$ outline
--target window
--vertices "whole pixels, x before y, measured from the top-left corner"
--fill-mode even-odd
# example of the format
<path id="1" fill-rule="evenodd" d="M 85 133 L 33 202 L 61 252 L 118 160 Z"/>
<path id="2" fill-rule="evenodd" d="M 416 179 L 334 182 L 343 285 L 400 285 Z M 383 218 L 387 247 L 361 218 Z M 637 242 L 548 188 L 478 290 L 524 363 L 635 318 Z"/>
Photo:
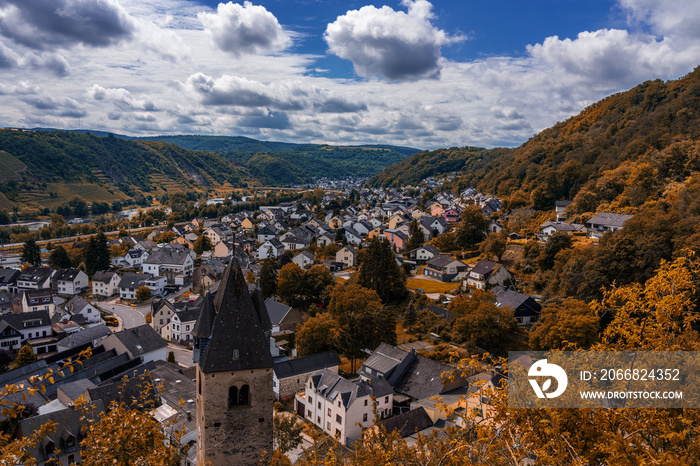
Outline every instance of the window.
<path id="1" fill-rule="evenodd" d="M 330 432 L 331 428 L 331 424 L 330 422 L 331 421 L 327 422 L 327 430 L 329 430 Z"/>
<path id="2" fill-rule="evenodd" d="M 320 408 L 321 410 L 321 402 L 319 401 L 317 405 L 319 410 Z"/>
<path id="3" fill-rule="evenodd" d="M 385 399 L 385 403 L 388 403 L 389 401 L 389 396 L 386 396 Z"/>
<path id="4" fill-rule="evenodd" d="M 310 404 L 312 401 L 312 400 L 311 396 L 308 396 L 307 399 Z"/>
<path id="5" fill-rule="evenodd" d="M 364 413 L 363 416 L 363 422 L 366 422 L 368 417 L 367 413 Z"/>
<path id="6" fill-rule="evenodd" d="M 368 406 L 368 400 L 364 400 L 364 406 Z"/>
<path id="7" fill-rule="evenodd" d="M 342 406 L 341 405 L 341 401 L 339 399 L 338 401 L 338 407 Z"/>
<path id="8" fill-rule="evenodd" d="M 331 408 L 328 408 L 327 410 L 327 414 L 330 418 L 331 414 Z"/>
<path id="9" fill-rule="evenodd" d="M 249 403 L 249 386 L 247 385 L 243 385 L 240 390 L 239 393 L 238 405 L 248 405 Z"/>
<path id="10" fill-rule="evenodd" d="M 342 424 L 342 417 L 340 415 L 336 415 L 336 421 L 338 424 Z"/>
<path id="11" fill-rule="evenodd" d="M 229 394 L 228 401 L 229 409 L 230 409 L 238 404 L 238 388 L 235 386 L 231 386 L 229 389 Z"/>

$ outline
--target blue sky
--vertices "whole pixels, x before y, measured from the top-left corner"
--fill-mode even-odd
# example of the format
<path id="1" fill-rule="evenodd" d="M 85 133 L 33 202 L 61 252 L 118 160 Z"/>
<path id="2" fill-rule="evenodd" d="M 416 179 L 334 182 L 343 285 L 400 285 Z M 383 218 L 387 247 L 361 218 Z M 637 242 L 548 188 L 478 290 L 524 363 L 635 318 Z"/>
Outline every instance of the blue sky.
<path id="1" fill-rule="evenodd" d="M 0 126 L 23 127 L 89 128 L 133 135 L 174 134 L 243 135 L 259 139 L 340 144 L 383 143 L 428 148 L 463 146 L 516 146 L 548 126 L 574 115 L 597 100 L 650 79 L 677 79 L 700 65 L 700 0 L 543 0 L 529 3 L 521 0 L 430 1 L 425 0 L 369 1 L 277 0 L 241 3 L 179 0 L 0 0 Z"/>

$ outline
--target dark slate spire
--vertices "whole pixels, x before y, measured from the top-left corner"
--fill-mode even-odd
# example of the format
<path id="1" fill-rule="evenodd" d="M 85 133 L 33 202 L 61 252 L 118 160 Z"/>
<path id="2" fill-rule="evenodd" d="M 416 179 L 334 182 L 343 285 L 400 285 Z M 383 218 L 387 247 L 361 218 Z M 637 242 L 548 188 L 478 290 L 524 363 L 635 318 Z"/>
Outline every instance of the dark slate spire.
<path id="1" fill-rule="evenodd" d="M 264 330 L 257 312 L 250 295 L 244 278 L 238 263 L 232 258 L 228 265 L 214 300 L 214 306 L 216 313 L 210 340 L 204 356 L 199 364 L 203 372 L 220 372 L 273 367 L 273 361 L 269 349 L 269 345 L 264 336 Z"/>
<path id="2" fill-rule="evenodd" d="M 259 289 L 255 289 L 251 296 L 254 305 L 259 317 L 266 339 L 269 340 L 272 330 L 272 325 L 266 305 L 261 292 Z"/>
<path id="3" fill-rule="evenodd" d="M 211 293 L 207 293 L 204 297 L 201 311 L 198 317 L 191 333 L 194 338 L 210 338 L 212 329 L 216 316 L 216 312 L 214 306 L 214 300 Z"/>

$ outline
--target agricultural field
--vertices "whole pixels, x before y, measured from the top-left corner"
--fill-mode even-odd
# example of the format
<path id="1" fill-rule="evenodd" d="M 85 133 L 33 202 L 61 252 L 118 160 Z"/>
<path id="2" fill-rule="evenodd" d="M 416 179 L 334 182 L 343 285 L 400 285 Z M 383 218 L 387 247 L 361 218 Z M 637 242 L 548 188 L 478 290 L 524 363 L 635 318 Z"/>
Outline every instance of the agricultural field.
<path id="1" fill-rule="evenodd" d="M 20 173 L 27 168 L 23 162 L 5 151 L 0 151 L 0 181 L 3 181 L 13 179 L 19 181 L 23 179 Z"/>

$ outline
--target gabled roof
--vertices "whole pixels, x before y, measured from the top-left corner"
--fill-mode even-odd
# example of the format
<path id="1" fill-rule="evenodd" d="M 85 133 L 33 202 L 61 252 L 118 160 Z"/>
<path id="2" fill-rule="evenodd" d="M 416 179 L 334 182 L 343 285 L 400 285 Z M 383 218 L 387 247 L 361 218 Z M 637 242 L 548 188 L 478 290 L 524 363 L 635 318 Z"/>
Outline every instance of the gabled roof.
<path id="1" fill-rule="evenodd" d="M 126 272 L 122 277 L 118 285 L 119 288 L 133 289 L 141 286 L 143 282 L 148 279 L 153 277 L 153 275 L 148 273 Z"/>
<path id="2" fill-rule="evenodd" d="M 274 364 L 274 372 L 278 379 L 281 379 L 311 372 L 314 372 L 331 367 L 338 366 L 342 363 L 335 349 L 327 352 L 317 354 L 299 358 L 292 359 Z"/>
<path id="3" fill-rule="evenodd" d="M 265 305 L 267 309 L 270 320 L 273 324 L 279 325 L 292 308 L 284 304 L 271 299 L 270 297 L 265 300 Z"/>
<path id="4" fill-rule="evenodd" d="M 333 402 L 340 398 L 346 409 L 357 399 L 371 395 L 378 397 L 387 395 L 394 392 L 384 379 L 372 379 L 365 381 L 354 383 L 342 377 L 328 369 L 324 369 L 311 376 L 312 382 L 317 393 L 326 399 Z"/>
<path id="5" fill-rule="evenodd" d="M 189 257 L 189 249 L 169 248 L 162 248 L 152 252 L 144 262 L 144 264 L 176 265 L 183 265 Z"/>
<path id="6" fill-rule="evenodd" d="M 211 332 L 216 315 L 214 304 L 213 296 L 211 293 L 207 293 L 204 297 L 201 311 L 191 333 L 194 338 L 208 338 L 211 336 Z"/>
<path id="7" fill-rule="evenodd" d="M 441 269 L 450 264 L 454 262 L 458 262 L 463 265 L 467 265 L 450 256 L 442 255 L 436 255 L 427 261 L 427 265 L 434 268 Z"/>
<path id="8" fill-rule="evenodd" d="M 216 314 L 212 329 L 210 342 L 202 359 L 199 363 L 202 371 L 206 373 L 264 368 L 273 368 L 273 363 L 269 348 L 269 343 L 265 338 L 260 318 L 254 305 L 241 270 L 236 260 L 232 258 L 222 280 L 214 301 L 214 307 Z"/>
<path id="9" fill-rule="evenodd" d="M 401 437 L 407 437 L 432 426 L 433 424 L 432 420 L 423 407 L 418 408 L 379 421 L 379 424 L 384 426 L 388 434 L 394 431 L 398 431 Z"/>
<path id="10" fill-rule="evenodd" d="M 200 308 L 192 307 L 186 307 L 180 310 L 176 310 L 175 314 L 177 315 L 179 320 L 184 323 L 185 322 L 191 322 L 197 320 L 201 310 Z"/>
<path id="11" fill-rule="evenodd" d="M 0 322 L 5 322 L 14 329 L 20 331 L 23 327 L 23 322 L 37 320 L 41 321 L 35 326 L 50 326 L 51 322 L 49 316 L 48 311 L 44 310 L 39 311 L 25 312 L 15 314 L 5 314 L 0 317 Z"/>
<path id="12" fill-rule="evenodd" d="M 485 260 L 480 260 L 470 271 L 485 276 L 491 273 L 499 264 L 491 261 Z"/>
<path id="13" fill-rule="evenodd" d="M 541 311 L 541 306 L 534 299 L 527 295 L 513 290 L 500 288 L 493 290 L 496 297 L 497 301 L 500 306 L 509 306 L 515 311 L 514 313 L 515 317 L 522 317 L 536 315 Z"/>
<path id="14" fill-rule="evenodd" d="M 65 306 L 68 311 L 72 314 L 81 312 L 85 307 L 91 305 L 91 304 L 84 299 L 79 296 L 74 296 Z"/>
<path id="15" fill-rule="evenodd" d="M 116 274 L 116 272 L 104 271 L 96 271 L 92 279 L 93 282 L 109 283 L 113 278 Z"/>
<path id="16" fill-rule="evenodd" d="M 572 201 L 564 200 L 566 201 L 555 201 L 555 207 L 564 207 L 564 208 L 572 204 Z"/>
<path id="17" fill-rule="evenodd" d="M 80 270 L 73 268 L 68 268 L 66 269 L 60 269 L 54 274 L 53 278 L 58 281 L 74 281 L 81 272 Z"/>
<path id="18" fill-rule="evenodd" d="M 31 266 L 33 267 L 28 267 L 22 272 L 18 278 L 18 280 L 36 282 L 42 282 L 46 280 L 53 273 L 53 269 L 48 268 L 44 267 L 39 267 Z"/>
<path id="19" fill-rule="evenodd" d="M 85 328 L 85 329 L 71 334 L 60 341 L 59 346 L 66 348 L 74 348 L 87 343 L 91 343 L 95 340 L 109 335 L 113 332 L 104 324 L 100 324 L 92 327 Z"/>
<path id="20" fill-rule="evenodd" d="M 299 256 L 303 256 L 308 258 L 312 260 L 315 258 L 315 255 L 311 252 L 307 250 L 303 250 L 297 255 Z"/>
<path id="21" fill-rule="evenodd" d="M 134 357 L 140 356 L 165 347 L 167 346 L 167 343 L 148 323 L 134 328 L 123 330 L 114 334 L 114 335 L 127 349 Z"/>
<path id="22" fill-rule="evenodd" d="M 626 221 L 633 217 L 633 215 L 611 213 L 607 212 L 598 213 L 586 222 L 587 225 L 599 225 L 611 227 L 622 227 Z"/>
<path id="23" fill-rule="evenodd" d="M 17 279 L 22 273 L 18 270 L 6 268 L 0 268 L 0 284 L 5 284 L 16 283 Z"/>

